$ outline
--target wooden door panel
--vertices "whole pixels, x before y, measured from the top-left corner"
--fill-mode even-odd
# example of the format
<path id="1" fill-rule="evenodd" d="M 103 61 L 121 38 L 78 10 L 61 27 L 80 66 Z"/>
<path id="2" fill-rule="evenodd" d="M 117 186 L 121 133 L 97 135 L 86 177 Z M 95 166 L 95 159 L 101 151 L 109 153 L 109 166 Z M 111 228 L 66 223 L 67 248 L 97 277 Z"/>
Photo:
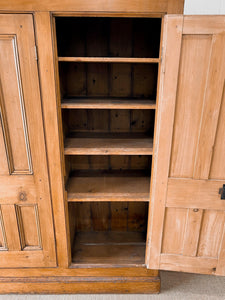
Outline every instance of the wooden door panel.
<path id="1" fill-rule="evenodd" d="M 222 187 L 224 182 L 219 180 L 216 181 L 212 180 L 201 180 L 185 179 L 181 179 L 169 178 L 168 183 L 168 187 L 166 203 L 166 207 L 176 207 L 206 209 L 210 209 L 225 210 L 225 201 L 221 199 L 220 190 Z"/>
<path id="2" fill-rule="evenodd" d="M 11 15 L 7 14 L 0 14 L 0 114 L 1 118 L 0 135 L 0 205 L 1 209 L 0 220 L 0 250 L 5 250 L 0 252 L 0 267 L 41 267 L 56 266 L 54 235 L 46 155 L 38 74 L 37 63 L 35 53 L 35 45 L 33 21 L 32 15 L 26 14 Z"/>
<path id="3" fill-rule="evenodd" d="M 22 91 L 21 74 L 18 53 L 16 35 L 0 35 L 0 62 L 1 68 L 6 71 L 1 72 L 1 104 L 2 124 L 4 133 L 6 152 L 8 157 L 9 169 L 10 174 L 16 173 L 17 174 L 32 174 L 32 168 L 29 141 L 27 129 L 27 124 L 25 112 L 23 90 Z"/>
<path id="4" fill-rule="evenodd" d="M 219 118 L 217 128 L 216 137 L 215 135 L 214 149 L 212 158 L 210 171 L 209 176 L 210 179 L 219 179 L 224 180 L 225 178 L 225 161 L 224 157 L 225 149 L 225 90 L 224 88 Z"/>
<path id="5" fill-rule="evenodd" d="M 42 249 L 41 233 L 40 226 L 38 207 L 38 206 L 39 205 L 35 204 L 27 205 L 17 205 L 16 207 L 18 223 L 19 230 L 20 234 L 21 244 L 21 248 L 24 250 L 38 250 Z"/>
<path id="6" fill-rule="evenodd" d="M 199 242 L 197 256 L 199 257 L 203 257 L 218 258 L 219 253 L 221 245 L 223 234 L 224 225 L 225 217 L 225 211 L 208 210 L 204 210 L 204 212 L 202 220 L 202 224 L 199 238 Z"/>
<path id="7" fill-rule="evenodd" d="M 7 246 L 7 250 L 14 251 L 20 251 L 21 249 L 20 237 L 19 230 L 17 222 L 17 217 L 15 207 L 14 205 L 1 205 L 1 208 L 3 220 L 3 225 L 5 229 L 6 239 Z"/>
<path id="8" fill-rule="evenodd" d="M 3 220 L 1 206 L 0 207 L 0 251 L 3 250 L 7 250 L 7 246 L 6 241 L 5 232 Z"/>
<path id="9" fill-rule="evenodd" d="M 164 226 L 164 234 L 162 244 L 162 254 L 173 254 L 196 257 L 218 258 L 222 241 L 225 216 L 225 211 L 208 210 L 173 208 L 166 208 L 166 214 Z"/>
<path id="10" fill-rule="evenodd" d="M 177 90 L 171 96 L 171 102 L 176 103 L 171 111 L 173 134 L 162 137 L 171 142 L 171 148 L 166 150 L 167 159 L 158 156 L 158 168 L 164 162 L 168 167 L 163 169 L 167 175 L 160 193 L 166 192 L 166 197 L 159 199 L 155 198 L 157 191 L 152 191 L 151 207 L 150 208 L 151 214 L 163 218 L 162 225 L 157 233 L 159 237 L 151 240 L 149 260 L 149 267 L 172 270 L 211 274 L 225 275 L 225 201 L 221 199 L 221 189 L 225 183 L 223 180 L 225 176 L 224 157 L 225 146 L 224 142 L 225 138 L 224 122 L 225 112 L 224 96 L 225 82 L 225 17 L 196 17 L 184 16 L 183 21 L 183 31 L 180 37 L 181 47 L 180 54 L 174 60 L 179 61 L 179 71 L 176 78 Z M 164 83 L 172 77 L 171 70 L 166 69 L 163 75 Z M 149 228 L 153 231 L 155 220 L 150 220 Z M 162 119 L 161 128 L 170 122 L 166 119 Z M 169 53 L 165 54 L 164 59 L 168 59 L 171 49 L 169 48 L 164 51 Z M 165 90 L 159 95 L 164 102 Z M 171 17 L 167 15 L 166 20 L 168 27 Z M 156 174 L 162 171 L 155 168 Z M 156 256 L 158 264 L 153 261 Z M 156 222 L 160 225 L 160 219 Z M 163 102 L 162 106 L 167 107 Z"/>
<path id="11" fill-rule="evenodd" d="M 182 38 L 182 44 L 177 88 L 176 109 L 174 123 L 173 141 L 171 157 L 170 176 L 173 177 L 179 177 L 192 178 L 194 170 L 196 148 L 198 143 L 198 136 L 201 119 L 201 113 L 203 105 L 204 95 L 204 90 L 207 79 L 207 72 L 209 64 L 211 45 L 211 38 L 209 35 L 203 36 L 188 35 Z"/>
<path id="12" fill-rule="evenodd" d="M 2 146 L 0 148 L 0 175 L 7 175 L 9 172 L 7 158 L 5 148 L 6 147 Z M 3 132 L 1 122 L 0 120 L 0 145 L 4 145 L 4 141 Z"/>

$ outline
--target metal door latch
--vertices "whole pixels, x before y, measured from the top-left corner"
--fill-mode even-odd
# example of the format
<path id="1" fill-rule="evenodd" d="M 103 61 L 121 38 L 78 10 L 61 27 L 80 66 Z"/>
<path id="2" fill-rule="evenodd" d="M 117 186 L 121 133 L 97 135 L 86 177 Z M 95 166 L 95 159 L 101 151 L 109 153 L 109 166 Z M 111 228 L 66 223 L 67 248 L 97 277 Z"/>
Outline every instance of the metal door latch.
<path id="1" fill-rule="evenodd" d="M 223 184 L 223 187 L 219 189 L 219 194 L 221 194 L 221 200 L 225 200 L 225 184 Z"/>

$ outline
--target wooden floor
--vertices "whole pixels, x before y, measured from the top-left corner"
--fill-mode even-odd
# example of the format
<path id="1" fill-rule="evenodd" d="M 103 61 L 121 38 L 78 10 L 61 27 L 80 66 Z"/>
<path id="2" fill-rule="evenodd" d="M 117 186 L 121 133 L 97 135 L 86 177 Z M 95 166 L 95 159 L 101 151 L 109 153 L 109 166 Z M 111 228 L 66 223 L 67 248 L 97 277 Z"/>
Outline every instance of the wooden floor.
<path id="1" fill-rule="evenodd" d="M 97 266 L 101 265 L 102 266 L 137 266 L 144 265 L 145 261 L 145 242 L 146 234 L 137 232 L 81 232 L 76 234 L 72 251 L 72 258 L 73 266 L 80 265 Z"/>

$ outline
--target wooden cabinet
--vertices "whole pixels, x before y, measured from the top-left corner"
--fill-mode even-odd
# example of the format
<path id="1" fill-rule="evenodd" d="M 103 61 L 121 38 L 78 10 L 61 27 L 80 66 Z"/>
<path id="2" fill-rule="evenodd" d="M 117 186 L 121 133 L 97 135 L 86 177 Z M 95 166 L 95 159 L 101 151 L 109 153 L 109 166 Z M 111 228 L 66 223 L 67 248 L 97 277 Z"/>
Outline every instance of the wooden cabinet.
<path id="1" fill-rule="evenodd" d="M 68 1 L 62 5 L 60 1 L 31 1 L 22 1 L 0 2 L 0 113 L 1 118 L 0 139 L 0 292 L 85 293 L 144 293 L 159 292 L 160 282 L 158 269 L 221 275 L 225 275 L 225 188 L 225 165 L 224 160 L 225 142 L 225 98 L 224 94 L 225 64 L 225 17 L 169 15 L 182 12 L 180 1 L 110 1 Z"/>
<path id="2" fill-rule="evenodd" d="M 167 44 L 165 50 L 164 86 L 161 91 L 161 96 L 165 102 L 162 106 L 160 123 L 162 127 L 159 131 L 158 155 L 158 165 L 155 169 L 160 174 L 163 167 L 164 176 L 157 181 L 157 175 L 152 197 L 152 212 L 153 216 L 149 238 L 151 242 L 151 247 L 149 259 L 149 267 L 158 267 L 162 269 L 221 275 L 225 275 L 225 237 L 224 233 L 225 215 L 225 202 L 222 196 L 225 175 L 224 160 L 224 120 L 225 100 L 224 95 L 225 63 L 225 17 L 206 17 L 166 17 Z M 169 121 L 166 115 L 166 108 L 170 113 Z M 176 55 L 170 58 L 176 46 Z M 164 126 L 168 126 L 165 137 Z M 164 140 L 159 137 L 164 136 Z M 165 145 L 166 149 L 162 150 Z M 164 151 L 164 155 L 160 154 Z"/>
<path id="3" fill-rule="evenodd" d="M 56 266 L 54 236 L 47 166 L 45 151 L 45 145 L 40 96 L 34 35 L 33 20 L 31 15 L 6 15 L 0 14 L 0 111 L 1 115 L 0 140 L 0 251 L 0 268 L 29 267 L 51 267 Z"/>

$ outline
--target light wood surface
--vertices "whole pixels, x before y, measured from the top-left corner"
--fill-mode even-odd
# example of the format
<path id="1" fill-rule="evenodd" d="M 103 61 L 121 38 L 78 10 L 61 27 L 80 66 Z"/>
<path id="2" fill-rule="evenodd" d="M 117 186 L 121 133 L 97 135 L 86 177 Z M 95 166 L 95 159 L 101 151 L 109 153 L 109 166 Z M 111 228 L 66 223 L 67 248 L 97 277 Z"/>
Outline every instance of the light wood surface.
<path id="1" fill-rule="evenodd" d="M 92 63 L 96 62 L 101 63 L 158 63 L 160 59 L 156 58 L 129 58 L 123 57 L 125 58 L 119 57 L 58 57 L 58 61 L 61 62 L 88 62 Z"/>
<path id="2" fill-rule="evenodd" d="M 163 41 L 163 55 L 161 68 L 159 92 L 158 97 L 157 121 L 156 125 L 154 151 L 154 164 L 152 172 L 152 179 L 150 199 L 150 205 L 149 222 L 146 252 L 146 265 L 150 268 L 159 269 L 160 256 L 162 233 L 164 218 L 164 209 L 166 200 L 167 184 L 166 185 L 169 170 L 170 154 L 170 150 L 172 141 L 173 127 L 173 119 L 175 108 L 177 83 L 179 67 L 179 61 L 181 42 L 183 18 L 182 16 L 166 16 L 164 20 Z M 171 59 L 172 56 L 175 59 Z"/>
<path id="3" fill-rule="evenodd" d="M 161 257 L 160 264 L 160 268 L 172 271 L 195 273 L 208 274 L 212 274 L 214 276 L 217 263 L 217 259 L 212 258 L 208 258 L 194 257 L 178 255 L 168 254 L 162 254 Z"/>
<path id="4" fill-rule="evenodd" d="M 221 191 L 223 184 L 224 172 L 219 165 L 219 156 L 223 148 L 223 143 L 217 139 L 223 136 L 222 131 L 223 127 L 222 123 L 224 94 L 225 66 L 225 57 L 223 49 L 225 45 L 224 36 L 224 17 L 215 18 L 213 24 L 211 16 L 206 23 L 207 17 L 202 17 L 184 17 L 181 52 L 179 62 L 177 54 L 177 62 L 179 66 L 177 89 L 173 91 L 173 96 L 176 100 L 170 169 L 165 185 L 167 192 L 166 200 L 162 208 L 161 215 L 165 212 L 165 219 L 161 228 L 162 238 L 162 249 L 158 248 L 159 262 L 159 268 L 163 269 L 208 274 L 224 274 L 224 260 L 225 254 L 223 250 L 225 209 L 224 202 L 221 198 Z M 156 249 L 158 241 L 153 239 L 150 248 Z M 162 203 L 157 199 L 156 203 L 157 207 Z M 155 209 L 153 213 L 159 215 Z M 150 267 L 154 266 L 150 263 Z"/>
<path id="5" fill-rule="evenodd" d="M 144 265 L 145 243 L 145 234 L 141 233 L 127 232 L 87 232 L 83 233 L 78 233 L 75 238 L 74 242 L 73 253 L 73 265 L 74 267 L 81 264 L 84 266 L 86 265 L 91 266 L 96 266 L 100 264 L 103 266 L 105 265 L 116 266 L 124 266 L 128 265 L 133 266 Z"/>
<path id="6" fill-rule="evenodd" d="M 5 153 L 8 163 L 1 172 L 0 201 L 3 227 L 5 232 L 7 251 L 1 251 L 0 267 L 51 267 L 56 266 L 56 259 L 51 202 L 50 195 L 45 143 L 44 134 L 37 63 L 35 55 L 35 41 L 32 15 L 26 14 L 15 15 L 11 14 L 0 14 L 0 58 L 1 90 L 0 94 L 1 130 L 3 134 L 3 142 L 0 146 Z M 30 205 L 31 210 L 36 209 L 37 214 L 32 214 L 30 210 L 25 209 Z M 38 237 L 41 243 L 34 244 L 33 238 Z M 28 225 L 25 220 L 30 220 Z M 7 162 L 3 159 L 3 164 Z M 3 171 L 7 168 L 8 172 Z"/>
<path id="7" fill-rule="evenodd" d="M 52 37 L 51 20 L 49 12 L 37 12 L 35 15 L 35 29 L 37 37 L 38 55 L 39 63 L 40 81 L 42 97 L 43 115 L 44 120 L 48 162 L 49 168 L 51 190 L 54 218 L 55 230 L 57 245 L 57 251 L 58 265 L 61 266 L 67 267 L 70 256 L 68 241 L 67 237 L 68 231 L 68 225 L 66 222 L 66 210 L 67 208 L 64 203 L 64 184 L 61 161 L 62 152 L 63 147 L 60 148 L 60 138 L 58 128 L 60 125 L 57 107 L 57 101 L 55 87 L 55 75 L 53 53 Z"/>
<path id="8" fill-rule="evenodd" d="M 64 151 L 65 155 L 99 155 L 97 154 L 106 155 L 147 155 L 151 155 L 152 151 L 153 143 L 151 138 L 125 138 L 121 139 L 117 138 L 106 138 L 105 139 L 103 135 L 102 138 L 68 138 L 65 140 Z"/>
<path id="9" fill-rule="evenodd" d="M 115 174 L 115 177 L 104 175 L 98 177 L 94 177 L 89 176 L 85 177 L 70 177 L 67 187 L 68 201 L 149 201 L 149 191 L 150 177 L 128 177 L 130 176 L 121 177 Z"/>
<path id="10" fill-rule="evenodd" d="M 224 183 L 223 181 L 209 180 L 204 180 L 182 179 L 176 179 L 170 178 L 168 181 L 168 188 L 166 206 L 173 207 L 177 207 L 210 209 L 225 210 L 225 201 L 221 201 L 221 196 L 219 193 L 220 187 L 221 189 Z"/>
<path id="11" fill-rule="evenodd" d="M 93 98 L 89 99 L 83 98 L 76 98 L 72 99 L 63 99 L 61 103 L 61 108 L 66 109 L 154 109 L 156 108 L 156 104 L 154 100 L 150 100 L 146 99 L 145 100 L 139 99 L 116 99 L 118 98 L 112 99 L 103 99 Z"/>
<path id="12" fill-rule="evenodd" d="M 196 155 L 197 160 L 196 160 L 194 172 L 193 177 L 196 179 L 208 179 L 211 166 L 211 162 L 213 153 L 213 149 L 218 123 L 218 119 L 221 107 L 222 98 L 223 98 L 224 89 L 225 71 L 224 73 L 225 65 L 225 56 L 221 51 L 225 44 L 225 25 L 224 27 L 224 32 L 213 36 L 211 54 L 210 62 L 208 72 L 207 84 L 206 89 L 204 89 L 205 94 L 204 98 L 204 108 L 202 111 L 201 128 Z"/>
<path id="13" fill-rule="evenodd" d="M 204 101 L 204 92 L 207 80 L 207 74 L 209 63 L 211 44 L 211 40 L 210 36 L 203 36 L 200 38 L 194 35 L 188 35 L 183 37 L 183 43 L 180 62 L 180 69 L 182 76 L 180 75 L 178 82 L 177 95 L 176 109 L 174 133 L 172 151 L 170 171 L 170 176 L 175 177 L 192 177 L 194 169 L 196 148 L 198 144 L 198 132 L 201 120 L 201 114 Z M 193 107 L 195 108 L 194 113 L 193 112 Z M 196 135 L 192 133 L 196 131 Z"/>
<path id="14" fill-rule="evenodd" d="M 73 277 L 70 281 L 66 278 L 61 278 L 57 279 L 53 277 L 49 278 L 45 280 L 37 279 L 27 279 L 15 281 L 13 283 L 8 280 L 0 284 L 0 289 L 2 294 L 6 294 L 10 293 L 14 294 L 18 294 L 18 290 L 20 294 L 38 293 L 39 294 L 155 294 L 159 293 L 160 289 L 160 278 L 158 277 L 140 278 L 136 279 L 128 277 L 121 276 L 116 278 L 114 277 L 107 280 L 103 277 L 93 280 L 93 278 L 81 278 Z"/>
<path id="15" fill-rule="evenodd" d="M 70 12 L 75 11 L 82 12 L 122 12 L 123 14 L 127 12 L 146 13 L 163 13 L 167 12 L 168 8 L 168 0 L 149 0 L 151 1 L 143 0 L 139 1 L 131 0 L 115 0 L 109 2 L 105 0 L 98 0 L 94 3 L 88 0 L 83 1 L 77 0 L 66 0 L 62 5 L 62 2 L 58 0 L 51 1 L 47 0 L 32 0 L 28 1 L 20 0 L 11 0 L 9 4 L 6 0 L 1 0 L 1 10 L 28 11 L 51 11 Z M 174 1 L 169 0 L 169 13 L 183 13 L 183 1 Z"/>

